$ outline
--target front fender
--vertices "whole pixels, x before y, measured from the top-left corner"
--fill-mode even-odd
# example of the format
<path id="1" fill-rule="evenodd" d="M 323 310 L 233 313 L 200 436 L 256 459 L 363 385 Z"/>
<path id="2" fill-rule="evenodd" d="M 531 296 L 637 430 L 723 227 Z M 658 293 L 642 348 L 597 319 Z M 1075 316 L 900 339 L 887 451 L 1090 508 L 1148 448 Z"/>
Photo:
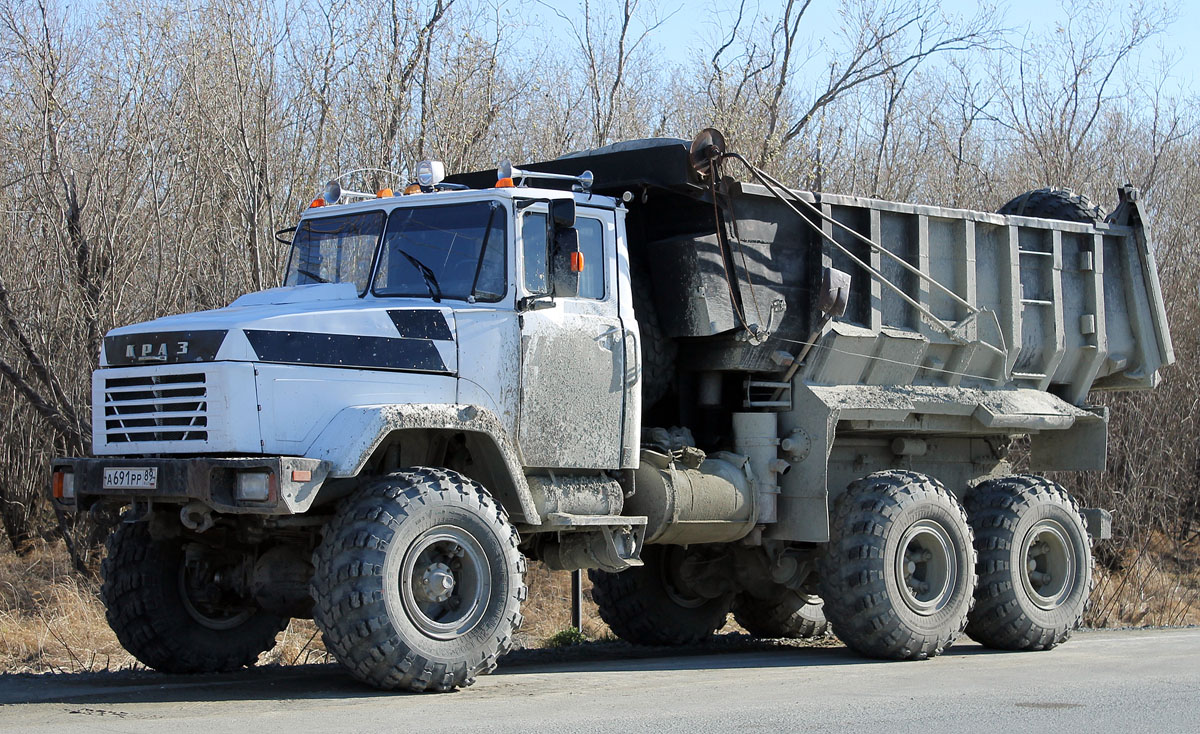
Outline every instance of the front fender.
<path id="1" fill-rule="evenodd" d="M 489 487 L 516 522 L 534 525 L 541 524 L 540 516 L 535 506 L 512 442 L 500 419 L 489 408 L 473 405 L 422 404 L 364 405 L 344 408 L 332 419 L 306 452 L 307 457 L 330 462 L 330 478 L 356 477 L 384 441 L 395 432 L 413 430 L 454 430 L 475 436 L 486 453 L 481 459 L 503 470 L 494 471 L 499 486 Z"/>

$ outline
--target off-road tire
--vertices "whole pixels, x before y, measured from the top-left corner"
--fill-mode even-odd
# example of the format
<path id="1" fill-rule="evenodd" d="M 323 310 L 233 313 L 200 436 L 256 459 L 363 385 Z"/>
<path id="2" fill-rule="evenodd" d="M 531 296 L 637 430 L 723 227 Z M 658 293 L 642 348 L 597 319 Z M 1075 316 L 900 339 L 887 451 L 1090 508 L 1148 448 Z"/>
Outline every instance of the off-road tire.
<path id="1" fill-rule="evenodd" d="M 823 602 L 793 589 L 784 590 L 766 599 L 758 598 L 746 593 L 739 594 L 733 605 L 733 613 L 736 621 L 752 635 L 762 638 L 776 638 L 805 639 L 823 637 L 829 633 L 829 624 L 823 612 Z"/>
<path id="2" fill-rule="evenodd" d="M 965 512 L 953 495 L 934 479 L 916 472 L 892 470 L 874 473 L 852 483 L 836 503 L 830 523 L 831 538 L 818 564 L 824 611 L 835 634 L 850 648 L 869 657 L 892 659 L 924 659 L 938 655 L 958 638 L 965 627 L 975 585 L 975 553 Z M 928 551 L 931 556 L 915 568 L 930 582 L 926 592 L 913 591 L 907 581 L 909 552 L 920 554 Z M 928 599 L 918 598 L 918 593 L 930 595 Z"/>
<path id="3" fill-rule="evenodd" d="M 732 593 L 711 600 L 670 587 L 674 561 L 681 555 L 678 546 L 651 545 L 644 548 L 642 554 L 643 566 L 631 568 L 616 574 L 593 569 L 588 572 L 593 585 L 592 594 L 602 619 L 620 639 L 639 645 L 674 646 L 702 642 L 725 624 L 732 601 Z"/>
<path id="4" fill-rule="evenodd" d="M 254 664 L 261 653 L 274 647 L 277 633 L 286 626 L 289 619 L 257 609 L 240 623 L 228 629 L 214 629 L 201 623 L 185 605 L 180 577 L 184 556 L 181 539 L 154 540 L 150 534 L 147 522 L 119 525 L 107 540 L 107 556 L 102 565 L 101 597 L 106 607 L 106 618 L 123 647 L 148 667 L 164 673 L 205 673 L 230 671 Z"/>
<path id="5" fill-rule="evenodd" d="M 1103 215 L 1097 206 L 1084 196 L 1067 189 L 1055 188 L 1043 188 L 1027 192 L 1009 201 L 998 210 L 998 214 L 1013 215 L 1094 224 L 1103 221 Z"/>
<path id="6" fill-rule="evenodd" d="M 389 474 L 350 496 L 327 528 L 314 556 L 314 620 L 322 632 L 327 649 L 356 678 L 380 689 L 443 692 L 472 684 L 476 676 L 493 671 L 499 657 L 509 650 L 522 620 L 519 607 L 526 596 L 524 556 L 518 551 L 518 537 L 504 510 L 480 484 L 456 472 L 442 469 L 415 468 Z M 419 602 L 421 569 L 450 568 L 457 558 L 459 565 L 446 607 L 426 615 Z M 445 546 L 450 549 L 436 565 L 425 555 Z"/>
<path id="7" fill-rule="evenodd" d="M 1018 475 L 981 482 L 965 500 L 973 530 L 978 558 L 978 582 L 966 632 L 971 638 L 988 647 L 1009 650 L 1046 650 L 1062 643 L 1081 625 L 1094 583 L 1091 542 L 1077 504 L 1057 483 L 1034 475 Z M 1063 570 L 1062 579 L 1052 579 L 1046 586 L 1054 586 L 1044 596 L 1030 575 L 1041 572 L 1028 568 L 1030 559 L 1039 567 L 1052 565 Z M 1046 553 L 1030 558 L 1030 544 L 1047 547 Z"/>

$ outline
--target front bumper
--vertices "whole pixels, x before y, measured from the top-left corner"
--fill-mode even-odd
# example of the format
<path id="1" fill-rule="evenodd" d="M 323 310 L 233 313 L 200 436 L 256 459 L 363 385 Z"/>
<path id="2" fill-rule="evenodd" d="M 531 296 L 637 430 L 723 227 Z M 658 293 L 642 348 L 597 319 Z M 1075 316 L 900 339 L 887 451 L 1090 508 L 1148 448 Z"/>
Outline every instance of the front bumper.
<path id="1" fill-rule="evenodd" d="M 302 457 L 267 456 L 261 457 L 131 458 L 59 458 L 52 461 L 52 471 L 71 473 L 74 498 L 53 497 L 56 505 L 64 509 L 87 509 L 98 501 L 124 503 L 144 502 L 182 504 L 195 500 L 205 504 L 215 511 L 224 513 L 269 515 L 298 514 L 309 510 L 330 469 L 329 462 Z M 104 488 L 104 469 L 117 467 L 157 467 L 157 489 Z M 268 473 L 271 477 L 267 499 L 262 500 L 239 500 L 235 492 L 238 473 Z"/>

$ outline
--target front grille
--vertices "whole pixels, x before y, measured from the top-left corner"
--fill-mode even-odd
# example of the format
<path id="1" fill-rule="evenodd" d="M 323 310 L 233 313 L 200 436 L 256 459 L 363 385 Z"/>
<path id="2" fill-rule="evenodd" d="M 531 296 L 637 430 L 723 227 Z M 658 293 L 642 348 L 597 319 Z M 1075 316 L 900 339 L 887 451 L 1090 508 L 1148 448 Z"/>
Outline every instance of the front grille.
<path id="1" fill-rule="evenodd" d="M 197 373 L 105 378 L 104 383 L 105 436 L 108 444 L 157 441 L 206 441 L 208 437 L 208 402 L 206 374 Z"/>

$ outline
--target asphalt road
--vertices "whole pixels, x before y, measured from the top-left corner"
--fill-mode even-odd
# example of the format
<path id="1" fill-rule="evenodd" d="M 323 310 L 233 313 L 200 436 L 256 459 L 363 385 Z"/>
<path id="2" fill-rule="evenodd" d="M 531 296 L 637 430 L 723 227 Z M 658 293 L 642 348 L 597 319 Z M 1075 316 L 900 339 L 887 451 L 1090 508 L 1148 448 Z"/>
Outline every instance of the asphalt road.
<path id="1" fill-rule="evenodd" d="M 571 651 L 573 661 L 545 663 L 545 654 L 519 655 L 466 690 L 442 695 L 383 694 L 357 685 L 333 666 L 260 668 L 227 675 L 172 677 L 148 673 L 0 676 L 0 731 L 29 733 L 128 732 L 291 734 L 355 732 L 635 732 L 782 731 L 923 732 L 1200 732 L 1200 629 L 1083 632 L 1055 651 L 1035 653 L 990 652 L 967 641 L 932 661 L 903 663 L 866 661 L 839 647 L 774 647 L 734 642 L 725 653 L 613 658 L 611 646 Z"/>

